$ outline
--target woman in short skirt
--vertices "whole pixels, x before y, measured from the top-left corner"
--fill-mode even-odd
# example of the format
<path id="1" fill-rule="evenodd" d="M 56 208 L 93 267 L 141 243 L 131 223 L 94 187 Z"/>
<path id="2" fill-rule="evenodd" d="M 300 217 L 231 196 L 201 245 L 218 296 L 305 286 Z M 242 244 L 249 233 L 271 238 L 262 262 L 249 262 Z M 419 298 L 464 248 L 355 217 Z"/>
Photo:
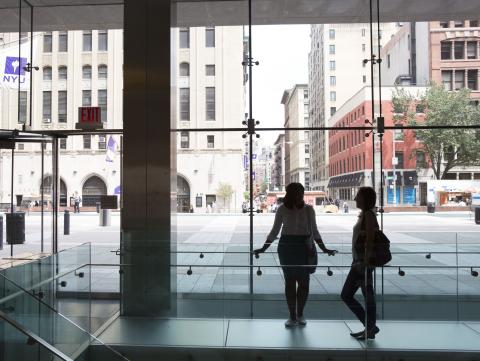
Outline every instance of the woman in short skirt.
<path id="1" fill-rule="evenodd" d="M 322 251 L 330 256 L 335 254 L 337 250 L 330 250 L 326 248 L 318 231 L 315 218 L 315 212 L 312 206 L 305 204 L 304 199 L 304 187 L 299 183 L 291 183 L 286 188 L 286 193 L 283 204 L 277 209 L 274 224 L 262 248 L 257 249 L 253 252 L 257 255 L 264 252 L 276 238 L 281 228 L 281 235 L 278 247 L 278 253 L 285 280 L 285 293 L 290 317 L 285 323 L 285 327 L 291 327 L 296 325 L 305 326 L 306 322 L 303 312 L 308 297 L 310 276 L 309 268 L 304 266 L 307 265 L 308 252 L 306 240 L 313 233 L 314 240 Z"/>

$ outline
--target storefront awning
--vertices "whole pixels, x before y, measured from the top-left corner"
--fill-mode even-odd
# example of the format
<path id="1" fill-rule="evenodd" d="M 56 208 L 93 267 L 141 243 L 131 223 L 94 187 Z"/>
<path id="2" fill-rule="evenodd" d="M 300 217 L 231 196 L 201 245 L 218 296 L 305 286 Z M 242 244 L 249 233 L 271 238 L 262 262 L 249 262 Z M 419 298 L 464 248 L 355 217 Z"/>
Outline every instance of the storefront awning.
<path id="1" fill-rule="evenodd" d="M 363 185 L 364 175 L 363 171 L 358 173 L 348 174 L 332 177 L 329 179 L 328 188 L 358 187 Z"/>

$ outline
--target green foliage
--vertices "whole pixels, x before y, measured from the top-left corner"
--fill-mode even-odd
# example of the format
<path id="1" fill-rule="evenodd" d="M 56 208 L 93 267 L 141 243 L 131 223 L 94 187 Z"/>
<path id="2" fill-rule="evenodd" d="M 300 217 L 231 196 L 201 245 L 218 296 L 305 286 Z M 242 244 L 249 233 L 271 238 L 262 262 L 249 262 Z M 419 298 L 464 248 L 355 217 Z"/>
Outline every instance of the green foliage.
<path id="1" fill-rule="evenodd" d="M 268 188 L 268 185 L 266 181 L 264 181 L 260 186 L 260 193 L 264 194 L 264 192 L 265 194 Z"/>
<path id="2" fill-rule="evenodd" d="M 391 101 L 403 109 L 403 122 L 413 126 L 449 126 L 480 125 L 480 108 L 471 102 L 469 89 L 464 89 L 454 92 L 447 91 L 440 85 L 432 84 L 424 94 L 414 98 L 402 89 L 396 89 Z M 471 166 L 480 164 L 480 134 L 478 130 L 470 129 L 418 129 L 414 131 L 416 137 L 423 144 L 415 150 L 424 151 L 430 162 L 437 179 L 444 179 L 446 174 L 453 168 L 457 166 Z M 425 120 L 419 121 L 415 116 L 415 112 L 411 110 L 418 108 L 418 104 L 425 114 Z"/>

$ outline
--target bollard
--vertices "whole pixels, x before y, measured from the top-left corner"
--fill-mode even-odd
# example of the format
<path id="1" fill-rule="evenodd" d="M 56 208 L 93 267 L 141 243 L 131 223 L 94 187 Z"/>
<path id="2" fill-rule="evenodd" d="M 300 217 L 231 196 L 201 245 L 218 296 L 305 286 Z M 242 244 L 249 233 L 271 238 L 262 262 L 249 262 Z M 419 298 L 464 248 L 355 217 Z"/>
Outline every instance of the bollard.
<path id="1" fill-rule="evenodd" d="M 3 216 L 0 215 L 0 250 L 3 250 Z"/>
<path id="2" fill-rule="evenodd" d="M 69 210 L 64 210 L 64 235 L 69 235 L 70 233 L 70 214 Z"/>
<path id="3" fill-rule="evenodd" d="M 99 218 L 99 225 L 104 227 L 106 226 L 110 226 L 111 224 L 111 216 L 110 209 L 103 209 L 100 211 Z"/>

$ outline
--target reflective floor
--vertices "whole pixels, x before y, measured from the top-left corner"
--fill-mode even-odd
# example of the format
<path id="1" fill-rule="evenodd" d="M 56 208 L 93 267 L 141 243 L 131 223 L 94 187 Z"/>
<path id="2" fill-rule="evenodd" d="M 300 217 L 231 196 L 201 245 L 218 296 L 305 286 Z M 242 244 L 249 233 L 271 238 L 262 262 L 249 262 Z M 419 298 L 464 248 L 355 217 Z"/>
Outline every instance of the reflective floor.
<path id="1" fill-rule="evenodd" d="M 285 328 L 283 320 L 237 319 L 163 319 L 141 318 L 118 318 L 99 338 L 107 344 L 126 350 L 143 347 L 144 349 L 189 348 L 199 350 L 205 348 L 220 348 L 224 350 L 246 350 L 250 352 L 266 350 L 286 350 L 304 352 L 318 352 L 323 350 L 331 355 L 343 355 L 347 358 L 369 354 L 380 356 L 393 355 L 403 360 L 416 359 L 423 355 L 423 359 L 451 359 L 455 354 L 455 359 L 466 359 L 473 360 L 480 359 L 480 323 L 456 322 L 380 321 L 378 325 L 381 330 L 376 339 L 367 343 L 353 339 L 348 333 L 360 330 L 362 326 L 356 321 L 309 321 L 306 327 Z M 330 360 L 345 359 L 334 357 Z"/>

